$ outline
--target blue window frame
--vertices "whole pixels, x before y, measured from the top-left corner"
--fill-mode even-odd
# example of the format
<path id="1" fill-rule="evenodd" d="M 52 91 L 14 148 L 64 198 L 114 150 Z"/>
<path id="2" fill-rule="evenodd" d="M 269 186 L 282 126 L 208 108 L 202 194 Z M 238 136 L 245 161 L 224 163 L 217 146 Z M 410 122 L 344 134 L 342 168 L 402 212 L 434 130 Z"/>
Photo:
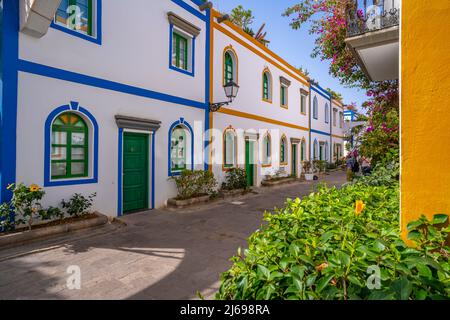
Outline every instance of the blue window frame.
<path id="1" fill-rule="evenodd" d="M 173 24 L 170 24 L 170 28 L 169 31 L 170 35 L 169 44 L 169 69 L 194 77 L 195 75 L 195 48 L 196 36 L 190 36 L 175 28 Z"/>
<path id="2" fill-rule="evenodd" d="M 191 125 L 182 118 L 180 120 L 173 123 L 169 129 L 168 144 L 168 176 L 178 176 L 182 171 L 187 169 L 194 170 L 194 133 Z"/>
<path id="3" fill-rule="evenodd" d="M 51 23 L 51 27 L 58 30 L 94 43 L 101 45 L 102 41 L 102 0 L 62 0 L 60 5 L 56 13 L 54 21 Z"/>
<path id="4" fill-rule="evenodd" d="M 94 116 L 86 109 L 81 106 L 76 102 L 70 102 L 72 103 L 60 107 L 51 112 L 46 121 L 45 126 L 45 140 L 44 163 L 44 187 L 89 184 L 94 184 L 98 182 L 98 144 L 99 130 L 97 122 Z M 68 113 L 76 115 L 83 119 L 84 122 L 87 126 L 87 132 L 91 138 L 87 141 L 86 152 L 91 155 L 88 161 L 91 168 L 85 178 L 85 174 L 76 177 L 64 179 L 56 179 L 52 177 L 52 160 L 52 144 L 53 129 L 55 121 L 60 116 Z"/>

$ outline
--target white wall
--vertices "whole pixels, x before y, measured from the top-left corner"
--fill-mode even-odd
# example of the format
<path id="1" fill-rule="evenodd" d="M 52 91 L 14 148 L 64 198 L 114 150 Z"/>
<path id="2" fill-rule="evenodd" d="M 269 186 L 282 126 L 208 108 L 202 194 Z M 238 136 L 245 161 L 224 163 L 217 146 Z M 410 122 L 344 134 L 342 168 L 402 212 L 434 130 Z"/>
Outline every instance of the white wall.
<path id="1" fill-rule="evenodd" d="M 19 58 L 41 64 L 155 91 L 169 94 L 197 101 L 204 102 L 205 98 L 205 60 L 206 26 L 205 22 L 185 10 L 170 0 L 160 0 L 156 1 L 140 0 L 127 1 L 119 0 L 108 0 L 103 2 L 102 15 L 102 46 L 51 28 L 43 38 L 34 38 L 21 33 L 19 39 Z M 169 69 L 169 22 L 166 14 L 171 11 L 178 15 L 201 29 L 201 33 L 196 40 L 195 63 L 195 78 L 173 70 Z M 185 2 L 194 5 L 191 1 Z"/>
<path id="2" fill-rule="evenodd" d="M 144 98 L 39 76 L 23 73 L 19 73 L 19 80 L 18 119 L 17 138 L 17 182 L 22 182 L 28 184 L 35 183 L 42 186 L 44 182 L 44 162 L 45 122 L 49 114 L 55 109 L 72 101 L 77 101 L 95 117 L 99 126 L 99 158 L 98 162 L 99 182 L 95 184 L 55 187 L 45 187 L 46 194 L 43 206 L 58 205 L 63 198 L 67 199 L 73 194 L 78 192 L 86 195 L 93 192 L 98 192 L 94 208 L 105 214 L 115 217 L 117 213 L 118 171 L 118 129 L 114 116 L 118 114 L 162 121 L 161 127 L 156 134 L 155 202 L 157 207 L 163 206 L 168 198 L 176 195 L 176 190 L 173 182 L 168 180 L 168 132 L 171 125 L 182 117 L 194 127 L 195 121 L 204 121 L 204 111 L 202 110 Z M 203 145 L 201 136 L 196 136 L 195 147 L 196 159 L 203 160 Z M 203 165 L 199 164 L 196 169 L 202 169 Z"/>

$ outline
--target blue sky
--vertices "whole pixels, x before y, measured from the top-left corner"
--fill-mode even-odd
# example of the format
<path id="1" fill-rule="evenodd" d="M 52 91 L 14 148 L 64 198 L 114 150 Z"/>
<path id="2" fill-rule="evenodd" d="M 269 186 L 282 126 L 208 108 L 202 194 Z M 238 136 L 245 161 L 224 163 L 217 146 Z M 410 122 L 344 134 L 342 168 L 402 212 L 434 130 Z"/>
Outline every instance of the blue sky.
<path id="1" fill-rule="evenodd" d="M 291 18 L 283 17 L 282 14 L 287 7 L 299 3 L 299 0 L 278 0 L 274 1 L 264 0 L 213 0 L 215 9 L 220 11 L 229 13 L 235 7 L 241 4 L 246 9 L 251 9 L 255 18 L 253 29 L 257 29 L 264 23 L 266 23 L 265 30 L 268 34 L 266 39 L 270 40 L 269 48 L 294 66 L 302 66 L 310 71 L 310 76 L 319 82 L 322 87 L 326 88 L 328 87 L 342 94 L 345 103 L 357 102 L 358 108 L 367 98 L 364 91 L 353 88 L 347 88 L 341 85 L 338 80 L 329 75 L 329 62 L 311 58 L 311 54 L 314 47 L 315 36 L 308 33 L 308 26 L 303 27 L 299 30 L 293 30 L 289 25 Z"/>

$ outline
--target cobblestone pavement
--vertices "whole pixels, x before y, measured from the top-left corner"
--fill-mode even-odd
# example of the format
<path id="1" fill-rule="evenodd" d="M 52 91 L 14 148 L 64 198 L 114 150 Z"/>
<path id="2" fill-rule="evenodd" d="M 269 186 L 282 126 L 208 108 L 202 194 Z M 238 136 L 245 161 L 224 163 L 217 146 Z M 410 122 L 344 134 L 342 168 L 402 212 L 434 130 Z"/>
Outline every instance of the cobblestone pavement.
<path id="1" fill-rule="evenodd" d="M 264 211 L 284 206 L 286 198 L 302 197 L 309 194 L 316 183 L 303 182 L 267 189 L 257 189 L 258 193 L 183 210 L 156 210 L 127 216 L 121 219 L 122 223 L 114 223 L 100 228 L 85 230 L 59 237 L 15 248 L 0 250 L 0 299 L 196 299 L 196 291 L 211 300 L 219 286 L 219 275 L 231 266 L 230 258 L 235 254 L 238 247 L 246 245 L 246 238 L 261 226 Z M 71 266 L 79 266 L 81 271 L 81 290 L 69 290 L 67 286 L 69 275 L 66 270 Z M 345 180 L 345 172 L 336 172 L 322 178 L 320 182 L 326 181 L 328 185 L 340 186 Z"/>

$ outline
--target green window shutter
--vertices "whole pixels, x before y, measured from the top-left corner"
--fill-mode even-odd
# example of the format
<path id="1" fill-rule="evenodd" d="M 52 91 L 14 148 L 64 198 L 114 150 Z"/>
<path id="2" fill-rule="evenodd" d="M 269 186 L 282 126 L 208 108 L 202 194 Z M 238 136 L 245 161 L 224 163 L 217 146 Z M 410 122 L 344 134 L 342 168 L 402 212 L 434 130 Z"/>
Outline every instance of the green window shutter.
<path id="1" fill-rule="evenodd" d="M 57 118 L 52 125 L 51 173 L 52 179 L 62 179 L 88 177 L 88 167 L 89 151 L 88 145 L 89 137 L 88 127 L 82 118 L 73 113 L 64 113 Z"/>
<path id="2" fill-rule="evenodd" d="M 225 70 L 224 74 L 225 80 L 224 78 L 225 84 L 229 82 L 234 80 L 233 77 L 234 71 L 233 60 L 229 52 L 228 51 L 225 55 Z"/>
<path id="3" fill-rule="evenodd" d="M 267 73 L 264 73 L 263 80 L 263 97 L 265 100 L 269 100 L 269 84 L 268 77 Z"/>
<path id="4" fill-rule="evenodd" d="M 188 70 L 188 42 L 187 38 L 184 37 L 175 32 L 173 32 L 172 49 L 172 65 L 176 67 L 184 70 Z"/>

